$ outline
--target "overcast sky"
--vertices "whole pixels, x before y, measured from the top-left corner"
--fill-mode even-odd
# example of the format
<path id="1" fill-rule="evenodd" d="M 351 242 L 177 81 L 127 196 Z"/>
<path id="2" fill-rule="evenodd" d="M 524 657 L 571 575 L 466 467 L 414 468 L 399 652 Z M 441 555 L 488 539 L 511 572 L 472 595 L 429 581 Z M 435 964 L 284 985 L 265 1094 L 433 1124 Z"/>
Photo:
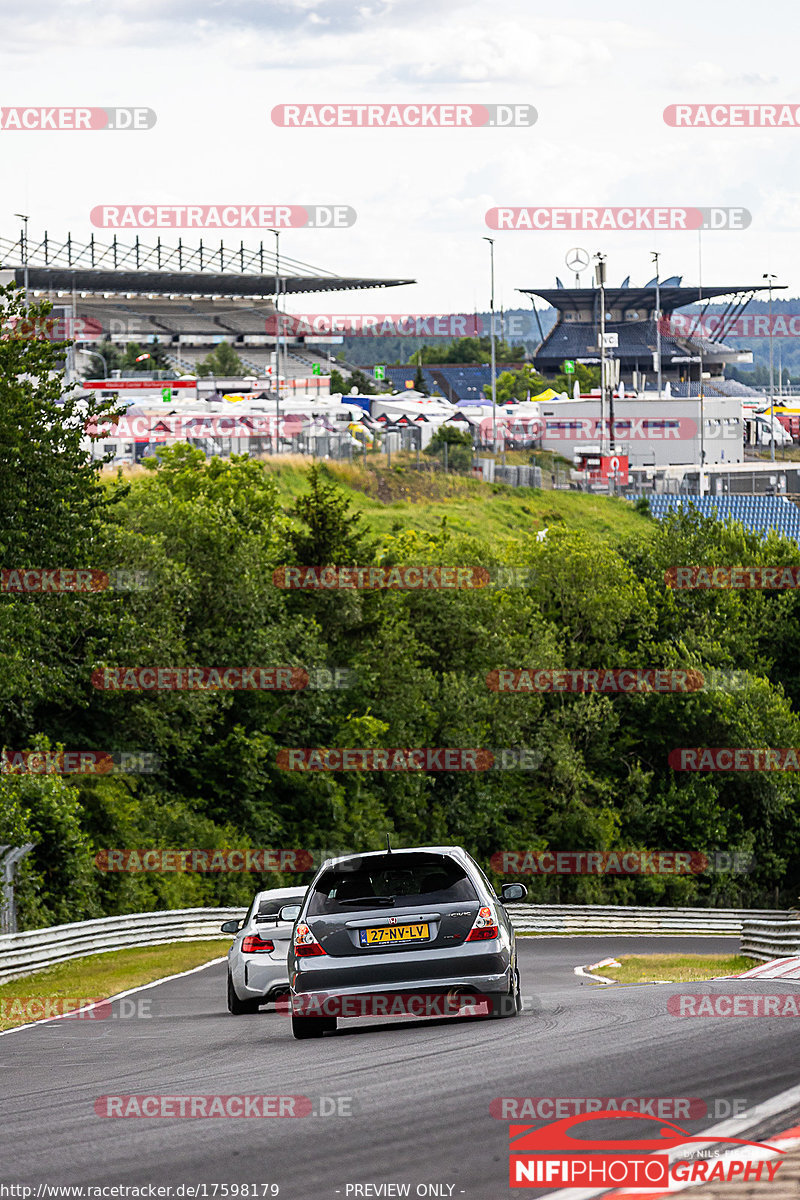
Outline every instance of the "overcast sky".
<path id="1" fill-rule="evenodd" d="M 568 6 L 524 0 L 492 6 L 464 0 L 370 0 L 360 5 L 338 0 L 120 0 L 110 8 L 83 0 L 40 0 L 30 6 L 1 2 L 3 106 L 143 105 L 157 111 L 157 123 L 151 131 L 2 131 L 2 237 L 18 236 L 17 212 L 29 212 L 32 243 L 42 234 L 88 240 L 91 208 L 99 204 L 347 204 L 357 210 L 357 222 L 348 229 L 297 229 L 282 234 L 282 253 L 345 275 L 415 277 L 414 286 L 292 302 L 293 311 L 444 312 L 487 308 L 489 281 L 486 211 L 493 206 L 744 206 L 753 215 L 749 229 L 723 232 L 496 232 L 497 306 L 527 303 L 514 289 L 571 280 L 563 259 L 573 245 L 608 254 L 608 282 L 644 283 L 653 276 L 650 251 L 661 251 L 661 277 L 678 274 L 693 285 L 701 274 L 706 285 L 757 283 L 769 271 L 800 295 L 800 128 L 676 129 L 664 124 L 663 109 L 673 103 L 800 103 L 797 75 L 797 4 L 774 0 L 760 8 L 737 0 L 679 7 L 618 0 L 600 8 L 594 0 L 576 0 Z M 270 111 L 280 103 L 528 103 L 539 112 L 535 126 L 509 129 L 293 129 L 274 126 Z M 205 233 L 206 241 L 257 244 L 258 234 Z M 177 232 L 160 231 L 164 243 L 176 244 Z"/>

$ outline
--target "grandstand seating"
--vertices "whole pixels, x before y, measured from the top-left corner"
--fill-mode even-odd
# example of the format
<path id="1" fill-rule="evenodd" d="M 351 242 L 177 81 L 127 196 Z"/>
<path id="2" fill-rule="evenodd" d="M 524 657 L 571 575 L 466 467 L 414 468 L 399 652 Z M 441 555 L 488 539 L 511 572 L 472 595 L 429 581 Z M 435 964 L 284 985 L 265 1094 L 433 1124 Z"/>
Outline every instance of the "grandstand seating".
<path id="1" fill-rule="evenodd" d="M 396 390 L 406 390 L 406 381 L 414 378 L 417 368 L 415 364 L 409 364 L 400 367 L 386 366 L 386 377 Z M 449 397 L 447 392 L 436 378 L 434 372 L 428 367 L 423 367 L 422 372 L 426 385 L 431 395 L 444 395 Z M 369 367 L 364 369 L 369 371 Z"/>
<path id="2" fill-rule="evenodd" d="M 693 507 L 705 517 L 714 517 L 723 522 L 731 519 L 741 523 L 746 530 L 763 535 L 772 530 L 788 538 L 800 541 L 800 508 L 785 497 L 772 495 L 681 496 L 661 494 L 647 494 L 647 498 L 652 514 L 656 519 L 663 520 L 669 512 L 679 509 L 687 510 Z M 636 500 L 640 495 L 626 494 L 627 499 Z"/>
<path id="3" fill-rule="evenodd" d="M 491 383 L 491 371 L 489 366 L 469 366 L 447 365 L 439 367 L 423 367 L 423 377 L 431 395 L 440 395 L 460 406 L 486 403 L 486 397 L 483 388 Z M 404 390 L 406 380 L 413 379 L 417 369 L 413 363 L 400 367 L 386 367 L 386 376 L 398 390 Z"/>

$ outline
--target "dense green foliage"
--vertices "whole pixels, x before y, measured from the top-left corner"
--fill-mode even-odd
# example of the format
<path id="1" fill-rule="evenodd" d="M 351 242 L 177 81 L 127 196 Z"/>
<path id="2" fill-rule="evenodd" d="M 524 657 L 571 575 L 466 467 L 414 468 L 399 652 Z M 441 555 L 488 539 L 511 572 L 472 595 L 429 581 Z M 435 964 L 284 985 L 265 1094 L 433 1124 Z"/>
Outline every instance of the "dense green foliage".
<path id="1" fill-rule="evenodd" d="M 245 375 L 246 371 L 241 359 L 229 342 L 222 341 L 212 351 L 196 364 L 195 369 L 197 376 L 203 378 L 209 376 L 235 378 Z"/>
<path id="2" fill-rule="evenodd" d="M 8 749 L 147 751 L 161 759 L 154 774 L 0 775 L 0 843 L 35 843 L 19 874 L 22 924 L 32 926 L 123 911 L 245 901 L 256 885 L 291 881 L 274 875 L 104 874 L 93 865 L 96 850 L 113 848 L 324 847 L 378 848 L 389 831 L 395 845 L 456 841 L 488 863 L 494 851 L 536 849 L 683 849 L 751 852 L 755 866 L 749 875 L 533 878 L 532 898 L 753 905 L 795 902 L 800 878 L 798 779 L 793 773 L 688 773 L 672 771 L 666 759 L 673 747 L 800 746 L 798 592 L 674 591 L 664 586 L 664 571 L 675 564 L 800 564 L 797 544 L 747 535 L 738 526 L 682 517 L 614 541 L 561 524 L 537 542 L 535 526 L 502 543 L 484 536 L 414 530 L 400 519 L 378 538 L 323 467 L 310 470 L 290 504 L 283 500 L 267 466 L 243 457 L 210 461 L 186 445 L 163 451 L 142 476 L 100 487 L 74 437 L 54 419 L 51 378 L 18 381 L 19 361 L 13 358 L 0 379 L 0 493 L 4 507 L 3 566 L 128 567 L 145 586 L 84 594 L 1 594 L 0 745 Z M 497 667 L 716 667 L 740 672 L 737 687 L 680 694 L 498 694 L 486 682 Z M 281 747 L 526 747 L 535 769 L 452 773 L 286 771 L 277 765 Z M 91 674 L 112 667 L 273 667 L 348 668 L 342 687 L 295 691 L 102 690 Z M 481 566 L 491 572 L 493 585 L 465 590 L 292 591 L 277 585 L 272 573 L 285 564 Z"/>

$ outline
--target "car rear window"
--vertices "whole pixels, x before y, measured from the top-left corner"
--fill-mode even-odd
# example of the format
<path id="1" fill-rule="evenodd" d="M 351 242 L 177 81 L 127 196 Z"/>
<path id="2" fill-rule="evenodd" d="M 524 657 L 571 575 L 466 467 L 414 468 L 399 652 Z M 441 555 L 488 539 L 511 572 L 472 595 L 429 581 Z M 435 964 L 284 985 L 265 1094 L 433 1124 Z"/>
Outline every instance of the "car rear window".
<path id="1" fill-rule="evenodd" d="M 391 855 L 373 859 L 354 859 L 326 870 L 314 886 L 308 908 L 308 916 L 349 912 L 384 906 L 391 909 L 415 907 L 423 903 L 432 904 L 471 901 L 479 899 L 475 888 L 462 867 L 451 857 L 432 853 L 402 854 L 396 852 Z"/>
<path id="2" fill-rule="evenodd" d="M 266 917 L 276 916 L 284 906 L 301 902 L 304 896 L 305 892 L 299 892 L 295 895 L 289 895 L 279 898 L 273 898 L 263 899 L 259 902 L 255 917 L 256 920 Z"/>

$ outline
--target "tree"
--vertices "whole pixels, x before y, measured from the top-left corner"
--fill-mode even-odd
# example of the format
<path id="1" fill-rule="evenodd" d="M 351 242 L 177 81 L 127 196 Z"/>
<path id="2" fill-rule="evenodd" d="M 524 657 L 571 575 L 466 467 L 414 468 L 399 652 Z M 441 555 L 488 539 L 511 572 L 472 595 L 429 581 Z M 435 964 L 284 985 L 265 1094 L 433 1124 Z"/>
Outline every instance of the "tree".
<path id="1" fill-rule="evenodd" d="M 548 386 L 546 379 L 535 372 L 532 367 L 526 365 L 518 371 L 503 371 L 496 379 L 496 399 L 498 404 L 505 403 L 510 401 L 521 402 L 543 391 Z M 491 382 L 483 388 L 487 400 L 492 401 Z"/>
<path id="2" fill-rule="evenodd" d="M 552 385 L 553 389 L 558 392 L 566 391 L 571 398 L 575 384 L 577 380 L 581 393 L 586 393 L 600 386 L 600 367 L 590 366 L 576 362 L 574 374 L 559 373 L 555 378 Z"/>
<path id="3" fill-rule="evenodd" d="M 420 354 L 422 363 L 448 364 L 471 363 L 488 363 L 490 356 L 489 346 L 490 342 L 489 338 L 465 337 L 453 341 L 445 349 L 429 346 L 423 346 L 420 352 L 415 352 L 414 357 Z"/>
<path id="4" fill-rule="evenodd" d="M 378 389 L 374 383 L 365 373 L 358 369 L 353 370 L 347 381 L 341 373 L 335 367 L 331 373 L 331 394 L 340 394 L 346 397 L 355 387 L 357 394 L 367 395 L 378 394 Z"/>
<path id="5" fill-rule="evenodd" d="M 414 378 L 414 390 L 418 391 L 425 395 L 429 395 L 429 389 L 423 372 L 423 368 L 418 364 Z"/>
<path id="6" fill-rule="evenodd" d="M 144 347 L 137 343 L 131 342 L 126 345 L 122 365 L 123 373 L 148 372 L 171 369 L 164 347 L 159 342 L 151 341 Z"/>
<path id="7" fill-rule="evenodd" d="M 410 363 L 414 361 L 440 365 L 468 363 L 489 364 L 491 356 L 491 340 L 489 336 L 457 338 L 447 346 L 427 345 L 416 351 L 406 360 Z M 503 340 L 496 340 L 495 347 L 496 361 L 522 361 L 528 352 L 523 344 L 510 345 Z"/>
<path id="8" fill-rule="evenodd" d="M 65 391 L 61 369 L 65 343 L 52 342 L 42 333 L 52 307 L 47 301 L 30 304 L 26 310 L 20 289 L 13 284 L 0 288 L 0 319 L 3 335 L 0 339 L 0 559 L 6 566 L 74 566 L 88 564 L 105 499 L 88 451 L 83 446 L 86 424 L 109 408 L 108 402 L 92 397 L 79 399 L 75 391 Z"/>
<path id="9" fill-rule="evenodd" d="M 364 564 L 371 556 L 371 548 L 367 544 L 366 533 L 361 515 L 351 511 L 351 503 L 341 488 L 325 475 L 321 467 L 315 466 L 308 471 L 309 492 L 298 497 L 292 512 L 302 523 L 302 527 L 289 531 L 288 540 L 296 556 L 296 562 L 310 566 L 333 564 L 352 565 Z"/>
<path id="10" fill-rule="evenodd" d="M 123 369 L 125 362 L 125 354 L 109 339 L 107 338 L 91 347 L 91 354 L 87 353 L 88 361 L 82 372 L 83 379 L 109 378 L 112 371 Z M 101 360 L 97 355 L 101 355 L 105 363 L 105 369 Z"/>
<path id="11" fill-rule="evenodd" d="M 222 342 L 202 360 L 196 364 L 196 376 L 203 378 L 211 375 L 223 377 L 240 377 L 246 373 L 244 365 L 229 342 Z"/>

